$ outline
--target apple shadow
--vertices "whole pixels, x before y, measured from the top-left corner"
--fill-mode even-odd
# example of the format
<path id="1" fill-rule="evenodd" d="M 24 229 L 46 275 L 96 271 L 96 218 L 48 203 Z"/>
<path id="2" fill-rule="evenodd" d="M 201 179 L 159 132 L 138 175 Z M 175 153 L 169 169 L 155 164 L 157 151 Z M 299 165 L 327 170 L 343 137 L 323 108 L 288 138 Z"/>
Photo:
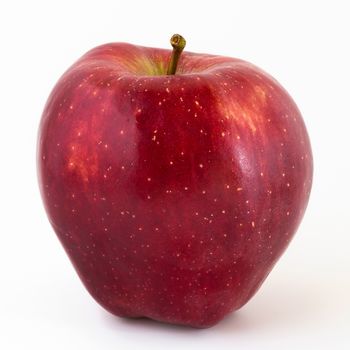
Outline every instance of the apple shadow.
<path id="1" fill-rule="evenodd" d="M 104 316 L 104 320 L 108 323 L 108 325 L 113 327 L 134 328 L 141 329 L 144 331 L 160 331 L 164 333 L 179 334 L 186 334 L 195 333 L 206 329 L 199 329 L 185 326 L 181 325 L 176 325 L 167 323 L 163 323 L 146 317 L 134 318 L 121 318 L 105 312 Z"/>
<path id="2" fill-rule="evenodd" d="M 320 287 L 316 284 L 306 280 L 299 282 L 297 287 L 294 286 L 295 282 L 280 280 L 274 280 L 271 282 L 267 281 L 249 303 L 241 309 L 229 315 L 216 325 L 210 328 L 200 329 L 178 325 L 174 325 L 163 323 L 146 318 L 119 318 L 101 310 L 104 314 L 103 318 L 110 328 L 136 328 L 145 332 L 161 331 L 163 333 L 181 335 L 186 337 L 193 334 L 214 333 L 226 334 L 232 337 L 236 334 L 250 335 L 261 332 L 267 332 L 278 329 L 289 329 L 307 325 L 312 323 L 319 318 L 323 309 L 322 305 L 323 303 L 319 294 Z"/>

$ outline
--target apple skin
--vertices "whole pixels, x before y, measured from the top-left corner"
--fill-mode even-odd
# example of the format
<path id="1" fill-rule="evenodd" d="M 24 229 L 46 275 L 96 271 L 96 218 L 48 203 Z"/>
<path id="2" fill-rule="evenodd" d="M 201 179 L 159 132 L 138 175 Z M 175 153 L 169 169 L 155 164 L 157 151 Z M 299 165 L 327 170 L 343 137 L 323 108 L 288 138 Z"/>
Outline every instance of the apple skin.
<path id="1" fill-rule="evenodd" d="M 202 328 L 214 325 L 230 312 L 243 306 L 258 289 L 290 242 L 303 216 L 309 197 L 312 180 L 312 155 L 307 131 L 297 106 L 277 81 L 255 66 L 239 59 L 183 52 L 176 75 L 165 75 L 171 51 L 114 42 L 98 47 L 88 52 L 65 73 L 54 88 L 43 111 L 38 140 L 38 169 L 40 189 L 50 222 L 84 285 L 97 302 L 113 314 L 125 317 L 145 317 L 165 322 Z"/>

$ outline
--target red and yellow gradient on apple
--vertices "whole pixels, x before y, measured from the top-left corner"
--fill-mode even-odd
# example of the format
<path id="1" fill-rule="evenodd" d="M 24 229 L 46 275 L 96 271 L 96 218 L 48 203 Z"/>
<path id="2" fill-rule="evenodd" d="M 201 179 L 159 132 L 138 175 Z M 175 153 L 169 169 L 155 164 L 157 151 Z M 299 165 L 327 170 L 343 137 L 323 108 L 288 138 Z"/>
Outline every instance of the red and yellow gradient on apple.
<path id="1" fill-rule="evenodd" d="M 49 220 L 86 288 L 101 305 L 115 315 L 129 317 L 146 317 L 165 322 L 200 327 L 211 327 L 230 312 L 242 307 L 258 289 L 290 242 L 303 216 L 309 197 L 312 179 L 312 156 L 306 128 L 296 104 L 276 80 L 252 64 L 233 58 L 183 52 L 178 62 L 176 73 L 167 71 L 171 54 L 169 50 L 142 47 L 123 43 L 114 43 L 98 47 L 90 51 L 69 68 L 56 85 L 47 102 L 40 125 L 38 147 L 38 168 L 40 188 Z"/>

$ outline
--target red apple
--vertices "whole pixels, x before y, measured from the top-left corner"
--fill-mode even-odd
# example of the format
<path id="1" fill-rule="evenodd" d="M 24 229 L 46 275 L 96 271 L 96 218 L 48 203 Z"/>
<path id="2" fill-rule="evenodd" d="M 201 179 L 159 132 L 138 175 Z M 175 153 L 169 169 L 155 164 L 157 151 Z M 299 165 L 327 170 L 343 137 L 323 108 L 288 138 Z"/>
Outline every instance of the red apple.
<path id="1" fill-rule="evenodd" d="M 302 218 L 308 201 L 312 179 L 312 155 L 307 131 L 297 106 L 279 83 L 266 73 L 248 62 L 233 58 L 185 52 L 181 55 L 175 75 L 179 51 L 175 41 L 173 59 L 166 74 L 171 54 L 169 50 L 142 47 L 123 43 L 107 44 L 91 50 L 69 68 L 54 88 L 44 110 L 39 131 L 38 152 L 38 169 L 41 192 L 50 222 L 85 286 L 98 303 L 115 315 L 129 317 L 146 317 L 164 322 L 201 327 L 211 327 L 230 312 L 241 307 L 253 296 L 291 240 Z"/>

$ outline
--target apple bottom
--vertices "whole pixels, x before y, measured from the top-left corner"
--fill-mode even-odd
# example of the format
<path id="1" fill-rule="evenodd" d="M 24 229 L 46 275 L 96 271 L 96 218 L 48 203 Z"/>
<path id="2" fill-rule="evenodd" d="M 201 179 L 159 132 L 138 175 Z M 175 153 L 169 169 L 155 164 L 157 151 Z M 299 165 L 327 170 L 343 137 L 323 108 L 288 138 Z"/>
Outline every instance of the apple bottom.
<path id="1" fill-rule="evenodd" d="M 79 254 L 70 248 L 67 252 L 81 280 L 91 295 L 99 305 L 115 316 L 133 319 L 146 318 L 166 323 L 188 326 L 195 328 L 208 328 L 214 326 L 227 315 L 243 306 L 255 293 L 264 281 L 268 274 L 265 266 L 261 271 L 254 270 L 242 261 L 235 262 L 231 267 L 211 269 L 207 271 L 183 269 L 173 266 L 160 267 L 157 261 L 148 265 L 148 270 L 154 271 L 148 273 L 142 270 L 144 266 L 132 263 L 132 267 L 125 261 L 125 269 L 120 269 L 111 282 L 102 277 L 105 272 L 102 267 L 87 263 L 83 258 L 79 260 Z M 269 271 L 274 267 L 270 266 Z"/>
<path id="2" fill-rule="evenodd" d="M 189 326 L 195 328 L 202 329 L 209 328 L 215 325 L 231 313 L 243 307 L 256 292 L 264 281 L 262 281 L 253 287 L 249 294 L 247 294 L 244 301 L 239 298 L 232 300 L 233 294 L 229 291 L 225 291 L 203 296 L 191 294 L 190 292 L 188 297 L 184 296 L 180 302 L 176 305 L 168 303 L 160 304 L 156 302 L 154 303 L 150 302 L 151 307 L 153 303 L 155 311 L 146 311 L 142 312 L 142 307 L 140 307 L 140 313 L 137 313 L 128 311 L 129 305 L 121 305 L 119 299 L 116 306 L 101 300 L 102 299 L 99 295 L 95 295 L 89 290 L 88 286 L 86 286 L 93 298 L 106 310 L 115 316 L 132 319 L 149 319 L 165 323 L 184 326 Z M 190 302 L 186 301 L 188 298 Z M 144 309 L 150 309 L 148 307 Z"/>

